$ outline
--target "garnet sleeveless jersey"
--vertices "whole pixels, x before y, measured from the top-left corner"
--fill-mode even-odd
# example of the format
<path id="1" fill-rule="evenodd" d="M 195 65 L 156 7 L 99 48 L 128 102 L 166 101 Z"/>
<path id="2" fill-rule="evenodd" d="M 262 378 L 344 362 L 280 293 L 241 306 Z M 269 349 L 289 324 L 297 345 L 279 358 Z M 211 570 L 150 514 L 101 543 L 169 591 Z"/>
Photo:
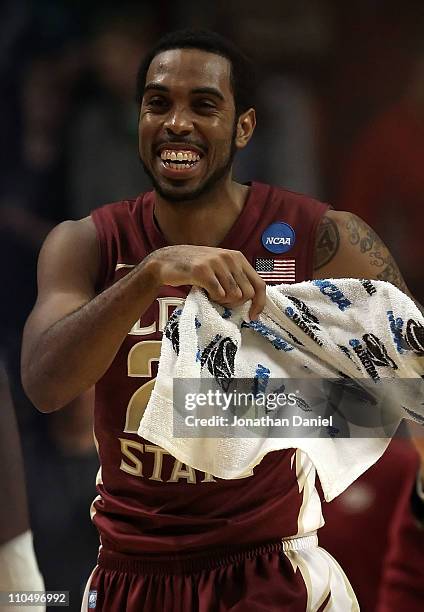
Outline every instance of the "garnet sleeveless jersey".
<path id="1" fill-rule="evenodd" d="M 322 523 L 320 501 L 315 489 L 315 469 L 304 454 L 294 449 L 269 453 L 248 477 L 235 480 L 221 480 L 183 464 L 157 446 L 139 437 L 136 432 L 154 383 L 164 327 L 173 309 L 181 305 L 190 288 L 164 286 L 154 302 L 129 332 L 110 367 L 96 385 L 94 427 L 101 467 L 97 479 L 98 495 L 92 505 L 92 517 L 99 531 L 103 548 L 130 554 L 192 551 L 270 541 L 315 531 Z M 328 206 L 304 196 L 262 184 L 253 182 L 242 212 L 219 247 L 242 251 L 253 266 L 270 281 L 280 282 L 281 271 L 287 267 L 291 282 L 311 279 L 315 230 Z M 110 204 L 92 212 L 101 250 L 101 264 L 98 282 L 99 292 L 118 280 L 153 251 L 168 245 L 154 221 L 154 191 L 132 200 Z M 285 253 L 274 253 L 285 248 Z"/>

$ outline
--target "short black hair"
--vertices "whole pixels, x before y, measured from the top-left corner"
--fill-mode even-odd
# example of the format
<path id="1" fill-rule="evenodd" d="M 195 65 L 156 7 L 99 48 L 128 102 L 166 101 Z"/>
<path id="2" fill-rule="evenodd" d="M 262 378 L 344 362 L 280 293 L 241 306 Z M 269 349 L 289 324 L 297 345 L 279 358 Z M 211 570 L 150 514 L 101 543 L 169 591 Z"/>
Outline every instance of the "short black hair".
<path id="1" fill-rule="evenodd" d="M 254 106 L 255 78 L 253 65 L 250 59 L 236 47 L 233 43 L 217 33 L 209 30 L 191 29 L 184 29 L 171 32 L 162 37 L 154 46 L 143 60 L 138 71 L 136 89 L 136 102 L 141 105 L 148 70 L 153 59 L 163 51 L 174 49 L 185 49 L 190 48 L 202 50 L 219 55 L 227 59 L 231 64 L 230 83 L 233 93 L 237 116 Z"/>

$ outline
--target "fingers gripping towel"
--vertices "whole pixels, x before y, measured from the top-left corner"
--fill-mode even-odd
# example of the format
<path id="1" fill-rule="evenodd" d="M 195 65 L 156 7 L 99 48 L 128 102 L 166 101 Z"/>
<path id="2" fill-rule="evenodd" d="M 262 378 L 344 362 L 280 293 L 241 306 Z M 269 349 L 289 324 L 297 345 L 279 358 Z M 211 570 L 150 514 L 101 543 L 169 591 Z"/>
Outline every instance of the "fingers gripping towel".
<path id="1" fill-rule="evenodd" d="M 382 456 L 402 417 L 424 424 L 424 402 L 411 379 L 419 383 L 424 377 L 424 319 L 412 300 L 388 282 L 351 279 L 326 279 L 268 288 L 265 309 L 256 321 L 248 321 L 249 303 L 232 311 L 209 301 L 203 291 L 193 287 L 183 306 L 171 315 L 164 333 L 157 379 L 138 431 L 140 436 L 160 446 L 185 464 L 224 479 L 238 478 L 249 474 L 267 453 L 281 449 L 298 448 L 307 453 L 317 470 L 326 500 L 331 501 Z M 377 396 L 387 390 L 387 381 L 392 381 L 390 394 L 391 430 L 380 437 L 361 437 L 356 437 L 353 425 L 349 436 L 339 437 L 335 433 L 325 437 L 201 437 L 173 437 L 173 381 L 177 379 L 193 379 L 203 383 L 208 379 L 215 379 L 222 389 L 228 388 L 234 379 L 260 379 L 266 379 L 338 379 L 372 386 Z"/>

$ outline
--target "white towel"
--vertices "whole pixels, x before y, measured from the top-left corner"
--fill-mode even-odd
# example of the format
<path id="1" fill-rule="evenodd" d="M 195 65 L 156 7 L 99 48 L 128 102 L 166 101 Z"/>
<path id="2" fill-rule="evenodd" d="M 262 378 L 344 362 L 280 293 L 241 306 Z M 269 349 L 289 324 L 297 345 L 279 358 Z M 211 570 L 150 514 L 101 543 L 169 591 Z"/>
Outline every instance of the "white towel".
<path id="1" fill-rule="evenodd" d="M 333 378 L 366 381 L 366 388 L 375 387 L 375 393 L 387 393 L 387 381 L 392 379 L 390 409 L 395 415 L 389 435 L 395 431 L 402 418 L 410 418 L 423 424 L 424 406 L 411 379 L 420 385 L 424 376 L 424 319 L 412 300 L 388 282 L 351 279 L 327 279 L 267 288 L 266 306 L 257 321 L 248 322 L 249 303 L 231 311 L 209 301 L 203 291 L 193 287 L 182 309 L 175 310 L 165 329 L 156 383 L 138 431 L 140 436 L 160 446 L 185 464 L 225 479 L 237 478 L 248 475 L 267 453 L 280 449 L 299 448 L 307 454 L 316 467 L 327 502 L 338 495 L 380 458 L 390 441 L 389 437 L 374 437 L 363 437 L 287 438 L 265 437 L 222 438 L 210 437 L 173 437 L 173 379 L 196 379 L 201 383 L 208 379 L 218 379 L 221 387 L 234 378 L 254 379 L 258 372 L 258 365 L 266 367 L 268 380 L 277 379 Z"/>

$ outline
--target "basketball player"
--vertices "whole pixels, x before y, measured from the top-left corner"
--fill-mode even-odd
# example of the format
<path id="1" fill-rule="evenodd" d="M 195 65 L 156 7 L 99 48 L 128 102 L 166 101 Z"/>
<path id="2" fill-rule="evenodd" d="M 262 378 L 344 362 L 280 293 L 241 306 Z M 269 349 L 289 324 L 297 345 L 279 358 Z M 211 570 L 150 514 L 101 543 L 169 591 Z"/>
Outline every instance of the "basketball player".
<path id="1" fill-rule="evenodd" d="M 315 533 L 323 522 L 315 484 L 315 469 L 305 455 L 295 450 L 269 453 L 249 477 L 225 482 L 187 466 L 135 434 L 154 382 L 163 329 L 172 310 L 182 303 L 192 285 L 204 288 L 214 302 L 231 307 L 252 300 L 249 316 L 253 319 L 264 309 L 266 280 L 299 282 L 310 278 L 351 277 L 389 280 L 405 291 L 405 284 L 390 253 L 371 229 L 354 215 L 330 210 L 328 206 L 307 197 L 259 183 L 241 185 L 231 179 L 234 153 L 248 145 L 256 125 L 250 64 L 237 49 L 214 33 L 175 32 L 160 41 L 141 66 L 138 79 L 140 159 L 155 188 L 137 199 L 104 206 L 80 221 L 62 223 L 49 234 L 39 258 L 39 297 L 25 327 L 21 370 L 25 389 L 36 406 L 43 412 L 56 411 L 96 382 L 95 431 L 101 464 L 92 512 L 101 540 L 98 564 L 89 581 L 82 608 L 108 611 L 199 611 L 320 610 L 357 610 L 356 598 L 340 567 L 317 543 Z"/>

